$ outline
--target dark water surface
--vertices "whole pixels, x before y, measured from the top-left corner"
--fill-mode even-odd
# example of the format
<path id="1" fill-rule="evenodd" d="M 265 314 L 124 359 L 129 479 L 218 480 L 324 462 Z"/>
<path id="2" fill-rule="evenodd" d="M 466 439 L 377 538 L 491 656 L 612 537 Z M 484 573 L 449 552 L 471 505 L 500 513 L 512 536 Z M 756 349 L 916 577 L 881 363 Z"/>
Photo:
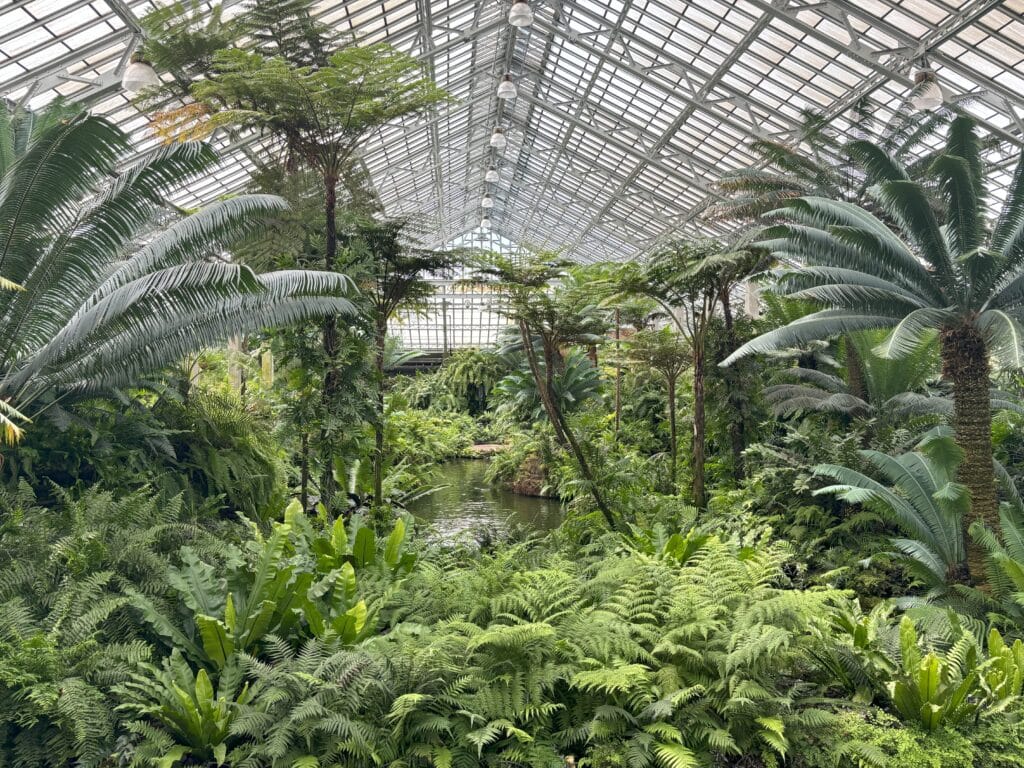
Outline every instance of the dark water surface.
<path id="1" fill-rule="evenodd" d="M 437 468 L 437 483 L 447 486 L 410 505 L 409 511 L 425 524 L 428 536 L 451 541 L 474 537 L 476 531 L 487 531 L 499 534 L 514 526 L 536 530 L 548 530 L 557 526 L 561 519 L 560 505 L 557 500 L 518 495 L 488 484 L 485 477 L 488 461 L 481 459 L 461 459 L 447 462 Z"/>

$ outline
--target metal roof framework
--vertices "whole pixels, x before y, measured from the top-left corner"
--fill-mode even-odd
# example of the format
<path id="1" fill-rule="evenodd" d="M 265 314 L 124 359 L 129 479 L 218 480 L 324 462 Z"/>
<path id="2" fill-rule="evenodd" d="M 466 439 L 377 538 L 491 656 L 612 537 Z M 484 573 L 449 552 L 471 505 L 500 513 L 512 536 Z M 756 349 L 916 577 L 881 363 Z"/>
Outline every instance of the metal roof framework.
<path id="1" fill-rule="evenodd" d="M 369 136 L 360 153 L 387 213 L 416 216 L 428 228 L 428 244 L 438 246 L 479 234 L 483 193 L 493 195 L 492 233 L 504 242 L 554 250 L 580 261 L 632 259 L 676 234 L 718 234 L 701 215 L 716 199 L 713 181 L 724 172 L 756 163 L 748 144 L 755 136 L 797 141 L 805 109 L 824 114 L 839 134 L 852 131 L 852 106 L 869 96 L 879 121 L 889 120 L 906 100 L 915 63 L 925 54 L 948 96 L 971 94 L 966 107 L 1000 143 L 993 153 L 996 188 L 1008 186 L 1012 160 L 1024 142 L 1024 0 L 575 0 L 533 0 L 534 25 L 518 30 L 507 23 L 510 0 L 321 0 L 313 5 L 318 16 L 342 36 L 365 42 L 385 41 L 415 56 L 454 99 L 425 115 L 388 124 Z M 155 143 L 146 118 L 119 88 L 120 74 L 141 37 L 139 19 L 166 0 L 0 0 L 0 96 L 37 107 L 59 95 L 84 102 L 134 135 L 141 150 Z M 243 187 L 254 168 L 260 141 L 219 138 L 222 160 L 215 174 L 175 196 L 179 206 L 194 206 Z M 498 100 L 495 87 L 507 71 L 519 87 L 516 100 Z M 504 153 L 488 146 L 493 128 L 502 127 L 509 140 Z M 485 184 L 484 173 L 492 164 L 501 171 L 498 183 Z M 223 0 L 229 11 L 244 0 Z"/>

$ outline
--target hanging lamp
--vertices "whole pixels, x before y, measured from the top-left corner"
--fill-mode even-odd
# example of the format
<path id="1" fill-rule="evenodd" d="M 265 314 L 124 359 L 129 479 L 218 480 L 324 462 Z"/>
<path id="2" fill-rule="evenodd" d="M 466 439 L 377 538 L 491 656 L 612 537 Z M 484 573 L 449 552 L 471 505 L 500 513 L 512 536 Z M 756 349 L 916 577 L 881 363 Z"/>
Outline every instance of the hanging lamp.
<path id="1" fill-rule="evenodd" d="M 528 3 L 520 1 L 513 4 L 510 10 L 508 18 L 509 24 L 517 28 L 522 28 L 531 26 L 534 21 L 533 11 Z"/>
<path id="2" fill-rule="evenodd" d="M 517 88 L 512 78 L 512 74 L 506 74 L 500 83 L 497 89 L 497 96 L 501 99 L 513 99 L 517 97 Z"/>
<path id="3" fill-rule="evenodd" d="M 507 139 L 501 128 L 495 128 L 490 139 L 489 143 L 491 147 L 502 151 L 507 145 Z"/>
<path id="4" fill-rule="evenodd" d="M 925 65 L 917 69 L 914 75 L 914 92 L 910 99 L 911 104 L 917 111 L 934 111 L 941 108 L 944 102 L 944 95 L 936 73 L 929 66 Z"/>
<path id="5" fill-rule="evenodd" d="M 157 73 L 150 63 L 144 59 L 141 53 L 132 53 L 131 59 L 122 74 L 121 85 L 124 90 L 130 93 L 137 93 L 149 88 L 158 86 L 162 83 Z"/>
<path id="6" fill-rule="evenodd" d="M 490 231 L 492 226 L 490 218 L 484 215 L 480 222 L 480 228 L 486 231 Z"/>
<path id="7" fill-rule="evenodd" d="M 500 179 L 500 175 L 497 169 L 492 165 L 485 174 L 484 181 L 488 183 L 497 183 Z"/>
<path id="8" fill-rule="evenodd" d="M 485 209 L 493 208 L 494 204 L 493 198 L 489 194 L 485 194 L 481 201 L 481 207 Z"/>

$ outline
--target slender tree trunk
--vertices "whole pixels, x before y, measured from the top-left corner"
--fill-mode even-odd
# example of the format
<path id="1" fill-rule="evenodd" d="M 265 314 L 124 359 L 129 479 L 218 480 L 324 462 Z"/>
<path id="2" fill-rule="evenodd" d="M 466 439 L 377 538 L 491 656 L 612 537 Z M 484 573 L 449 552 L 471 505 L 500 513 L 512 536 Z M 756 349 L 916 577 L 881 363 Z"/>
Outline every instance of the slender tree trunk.
<path id="1" fill-rule="evenodd" d="M 964 458 L 959 468 L 958 479 L 970 492 L 970 513 L 964 524 L 967 576 L 979 584 L 984 580 L 985 550 L 973 542 L 966 530 L 972 522 L 979 521 L 994 531 L 999 531 L 999 512 L 993 467 L 989 370 L 988 353 L 984 339 L 975 327 L 966 324 L 941 332 L 941 350 L 944 376 L 952 382 L 954 401 L 953 425 L 957 443 L 964 452 Z"/>
<path id="2" fill-rule="evenodd" d="M 743 453 L 746 447 L 746 438 L 743 402 L 745 398 L 743 382 L 738 379 L 738 373 L 735 366 L 731 366 L 723 371 L 728 388 L 726 398 L 732 412 L 729 428 L 734 477 L 737 481 L 743 478 L 745 470 Z M 721 297 L 725 330 L 728 347 L 726 357 L 739 347 L 730 301 L 729 293 L 725 292 Z"/>
<path id="3" fill-rule="evenodd" d="M 617 526 L 615 518 L 603 497 L 597 484 L 595 476 L 578 441 L 557 406 L 553 386 L 552 372 L 558 352 L 548 344 L 544 342 L 545 373 L 540 372 L 529 329 L 525 321 L 520 321 L 519 326 L 528 363 L 538 388 L 538 392 L 550 422 L 561 445 L 570 449 L 588 486 L 597 506 L 613 531 Z"/>
<path id="4" fill-rule="evenodd" d="M 556 441 L 564 448 L 569 446 L 562 428 L 561 422 L 557 415 L 557 409 L 551 397 L 551 390 L 548 383 L 550 379 L 550 365 L 547 372 L 541 372 L 532 343 L 531 333 L 525 321 L 519 321 L 520 334 L 524 345 L 524 353 L 538 390 L 538 395 L 555 433 Z"/>
<path id="5" fill-rule="evenodd" d="M 303 432 L 301 443 L 300 470 L 301 474 L 300 481 L 300 499 L 303 511 L 309 511 L 309 483 L 310 479 L 309 464 L 309 436 L 308 432 Z"/>
<path id="6" fill-rule="evenodd" d="M 671 490 L 674 494 L 677 489 L 677 472 L 678 450 L 677 425 L 676 400 L 676 377 L 670 376 L 667 380 L 668 410 L 670 433 L 670 484 Z"/>
<path id="7" fill-rule="evenodd" d="M 705 434 L 706 430 L 705 405 L 705 365 L 703 344 L 694 344 L 693 371 L 694 406 L 693 413 L 693 464 L 692 493 L 694 505 L 703 510 L 706 504 L 705 479 L 704 475 L 705 457 Z"/>
<path id="8" fill-rule="evenodd" d="M 621 362 L 621 335 L 620 328 L 621 324 L 620 315 L 620 310 L 616 307 L 615 314 L 615 368 L 616 372 L 615 376 L 614 427 L 614 434 L 616 442 L 618 441 L 621 422 L 622 369 Z"/>
<path id="9" fill-rule="evenodd" d="M 337 361 L 340 346 L 338 333 L 337 318 L 333 315 L 324 318 L 322 336 L 326 369 L 322 393 L 325 420 L 329 420 L 336 395 L 339 389 L 341 376 Z M 327 272 L 332 272 L 336 269 L 337 247 L 336 210 L 336 195 L 338 178 L 336 174 L 327 171 L 324 178 L 325 184 L 325 204 L 324 208 L 326 220 L 324 265 Z M 321 501 L 329 512 L 333 513 L 337 486 L 333 472 L 333 441 L 326 423 L 320 433 L 320 447 L 323 464 L 320 487 Z"/>
<path id="10" fill-rule="evenodd" d="M 847 385 L 850 394 L 864 401 L 869 403 L 869 395 L 863 361 L 851 337 L 847 336 L 844 340 L 847 374 Z"/>
<path id="11" fill-rule="evenodd" d="M 378 317 L 376 322 L 375 335 L 375 359 L 376 395 L 374 424 L 375 444 L 373 460 L 374 507 L 379 515 L 383 504 L 384 435 L 385 426 L 384 401 L 384 370 L 387 324 L 387 319 Z"/>

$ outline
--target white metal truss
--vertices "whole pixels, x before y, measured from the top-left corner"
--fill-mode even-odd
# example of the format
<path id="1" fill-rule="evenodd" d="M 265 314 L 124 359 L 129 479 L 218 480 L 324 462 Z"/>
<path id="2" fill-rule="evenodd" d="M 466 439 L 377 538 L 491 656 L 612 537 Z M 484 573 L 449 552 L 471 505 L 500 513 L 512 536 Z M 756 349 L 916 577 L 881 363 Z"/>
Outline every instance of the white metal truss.
<path id="1" fill-rule="evenodd" d="M 428 244 L 441 245 L 478 231 L 481 196 L 490 191 L 496 203 L 490 214 L 494 235 L 507 242 L 560 251 L 580 261 L 636 258 L 661 240 L 681 233 L 716 234 L 701 214 L 717 199 L 713 181 L 724 172 L 756 162 L 748 143 L 756 136 L 795 141 L 806 109 L 825 114 L 839 134 L 852 130 L 852 106 L 869 97 L 879 123 L 889 120 L 908 96 L 914 64 L 925 54 L 949 96 L 971 95 L 966 107 L 1000 143 L 992 152 L 1001 169 L 994 184 L 1008 184 L 1012 158 L 1024 140 L 1024 0 L 534 0 L 535 24 L 519 31 L 506 23 L 511 0 L 319 0 L 315 13 L 343 36 L 366 42 L 386 41 L 416 57 L 453 99 L 427 115 L 386 125 L 367 139 L 361 155 L 385 209 L 394 215 L 414 215 L 429 228 Z M 0 0 L 0 96 L 37 107 L 59 95 L 84 102 L 134 134 L 141 150 L 154 144 L 146 119 L 119 88 L 120 73 L 141 36 L 139 19 L 166 0 Z M 221 167 L 207 180 L 180 192 L 175 202 L 192 207 L 246 185 L 260 142 L 223 142 Z M 504 73 L 512 72 L 520 93 L 514 101 L 498 100 L 495 88 Z M 494 127 L 503 127 L 510 141 L 502 154 L 488 146 Z M 501 171 L 498 184 L 484 184 L 484 172 L 493 164 Z M 239 7 L 245 0 L 226 0 L 222 5 Z"/>

